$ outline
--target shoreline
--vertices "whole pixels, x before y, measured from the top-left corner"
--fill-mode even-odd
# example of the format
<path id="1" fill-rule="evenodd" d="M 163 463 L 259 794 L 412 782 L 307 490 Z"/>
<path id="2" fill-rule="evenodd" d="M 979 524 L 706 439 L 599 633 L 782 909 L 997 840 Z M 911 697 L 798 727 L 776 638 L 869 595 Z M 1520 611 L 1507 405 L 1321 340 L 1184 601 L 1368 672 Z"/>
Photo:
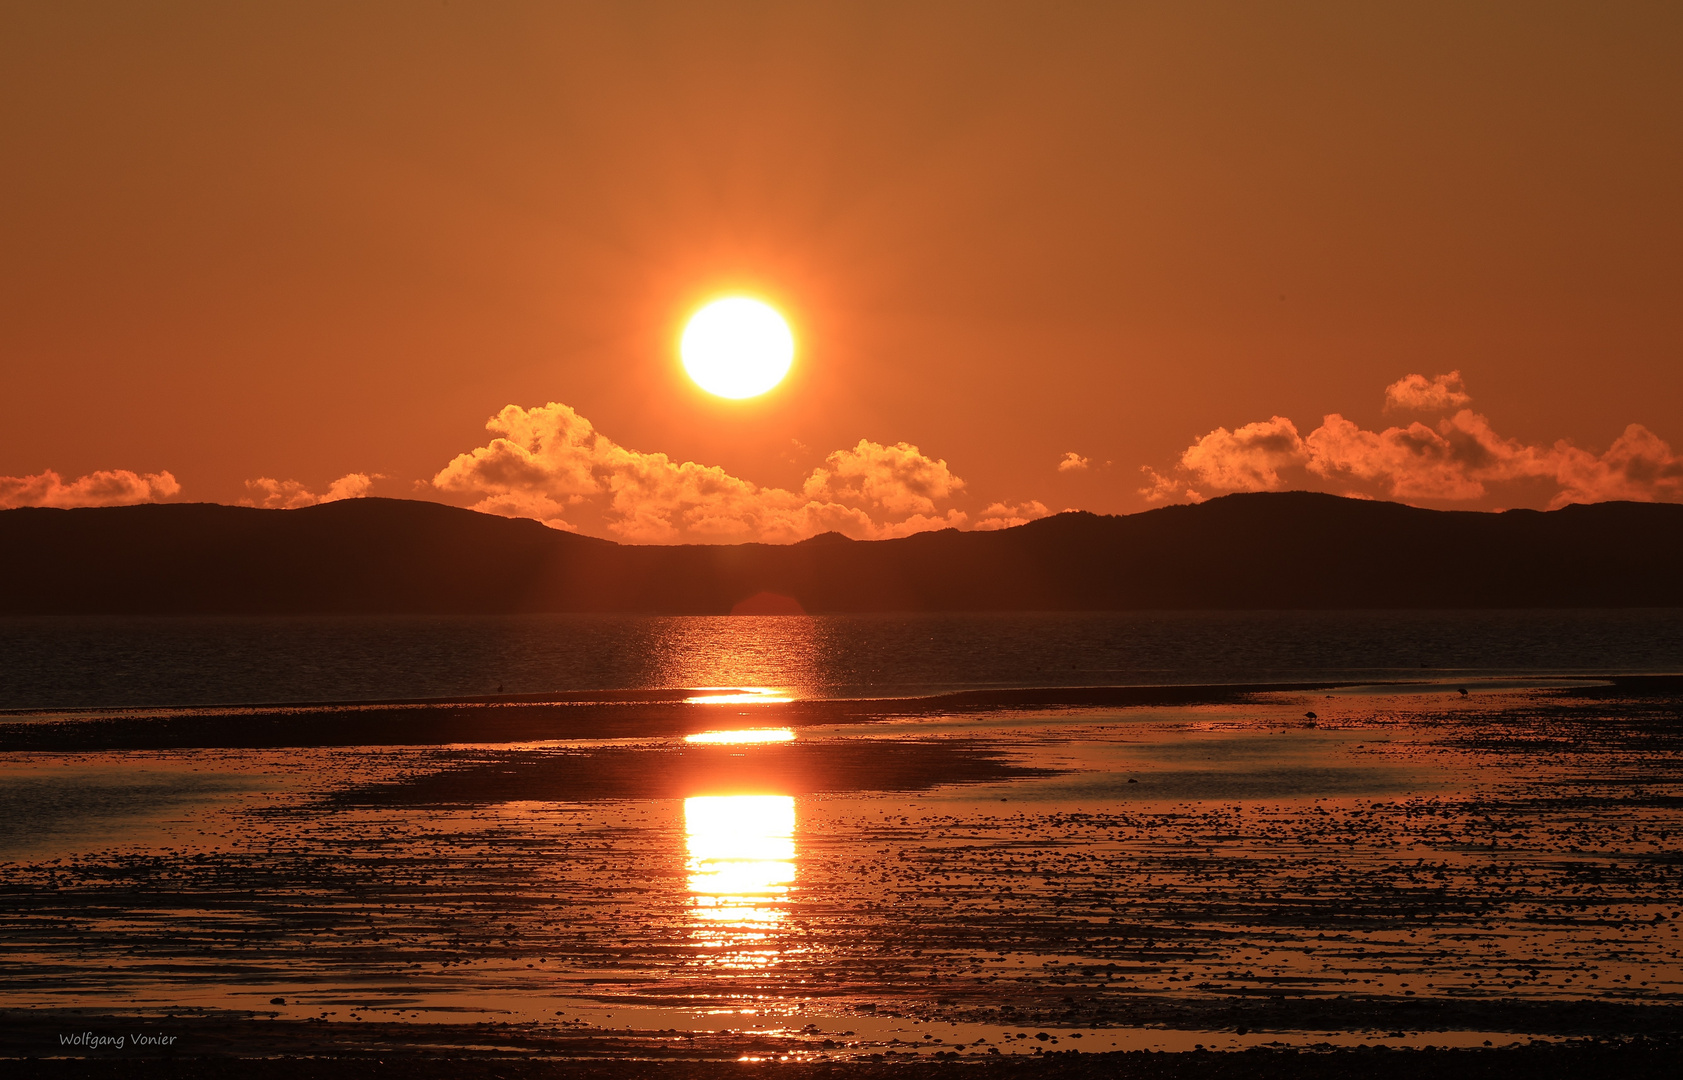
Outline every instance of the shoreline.
<path id="1" fill-rule="evenodd" d="M 1337 692 L 1372 687 L 1398 693 L 1454 691 L 1450 680 L 1353 681 L 1016 688 L 967 690 L 922 696 L 756 700 L 747 694 L 708 698 L 725 687 L 628 691 L 293 704 L 0 711 L 0 753 L 196 749 L 273 749 L 360 746 L 414 746 L 683 737 L 726 723 L 795 728 L 860 724 L 936 716 L 1039 711 L 1217 705 L 1268 695 Z M 1638 697 L 1683 694 L 1683 674 L 1617 675 L 1548 678 L 1527 676 L 1466 681 L 1493 690 L 1542 690 L 1578 696 Z"/>
<path id="2" fill-rule="evenodd" d="M 1022 685 L 933 691 L 927 694 L 898 693 L 778 698 L 765 704 L 913 706 L 919 705 L 1041 708 L 1068 705 L 1132 704 L 1127 695 L 1162 693 L 1175 696 L 1176 703 L 1228 700 L 1231 696 L 1273 692 L 1304 692 L 1369 687 L 1422 688 L 1451 683 L 1513 684 L 1516 689 L 1532 688 L 1540 684 L 1604 684 L 1630 689 L 1653 687 L 1655 692 L 1683 691 L 1683 670 L 1606 673 L 1597 669 L 1571 673 L 1505 673 L 1452 671 L 1415 679 L 1344 678 L 1313 680 L 1221 682 L 1164 682 Z M 0 719 L 34 717 L 94 718 L 143 714 L 302 712 L 323 710 L 545 704 L 598 705 L 633 704 L 708 704 L 694 699 L 706 694 L 782 692 L 776 687 L 718 686 L 663 686 L 644 689 L 599 689 L 530 693 L 162 704 L 30 706 L 0 708 Z"/>

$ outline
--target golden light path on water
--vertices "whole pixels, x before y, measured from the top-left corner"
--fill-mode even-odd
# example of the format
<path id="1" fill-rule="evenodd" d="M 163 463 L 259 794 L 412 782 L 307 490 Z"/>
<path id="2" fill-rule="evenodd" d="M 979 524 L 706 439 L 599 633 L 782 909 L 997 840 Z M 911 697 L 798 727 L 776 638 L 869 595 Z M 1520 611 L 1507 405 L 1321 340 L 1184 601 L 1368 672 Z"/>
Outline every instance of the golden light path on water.
<path id="1" fill-rule="evenodd" d="M 693 734 L 685 737 L 684 742 L 691 744 L 712 744 L 735 745 L 763 743 L 786 742 L 795 739 L 795 732 L 788 728 L 773 728 L 712 731 Z"/>
<path id="2" fill-rule="evenodd" d="M 739 704 L 776 704 L 787 703 L 793 700 L 792 696 L 781 690 L 769 687 L 702 687 L 684 700 L 686 704 L 732 705 Z"/>
<path id="3" fill-rule="evenodd" d="M 784 795 L 693 796 L 684 800 L 688 885 L 693 905 L 694 939 L 703 948 L 718 950 L 713 963 L 735 968 L 760 968 L 775 964 L 779 951 L 772 943 L 772 932 L 786 919 L 790 888 L 795 879 L 795 799 Z"/>
<path id="4" fill-rule="evenodd" d="M 769 704 L 807 696 L 827 681 L 823 673 L 834 665 L 834 633 L 820 620 L 804 617 L 716 617 L 661 618 L 650 625 L 651 634 L 637 649 L 648 665 L 645 676 L 650 686 L 688 688 L 687 698 L 694 704 L 739 705 Z"/>

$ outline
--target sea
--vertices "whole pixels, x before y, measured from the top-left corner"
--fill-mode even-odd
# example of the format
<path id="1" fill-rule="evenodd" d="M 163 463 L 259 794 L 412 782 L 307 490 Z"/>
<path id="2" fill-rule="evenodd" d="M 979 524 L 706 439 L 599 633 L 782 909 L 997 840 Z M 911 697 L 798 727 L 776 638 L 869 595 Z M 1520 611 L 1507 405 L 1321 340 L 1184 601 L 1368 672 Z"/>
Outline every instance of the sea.
<path id="1" fill-rule="evenodd" d="M 245 617 L 69 617 L 0 619 L 0 710 L 29 710 L 389 701 L 714 687 L 766 688 L 802 698 L 884 698 L 1015 687 L 1365 683 L 1683 673 L 1683 609 L 1555 610 L 1267 611 L 695 617 L 604 615 Z"/>

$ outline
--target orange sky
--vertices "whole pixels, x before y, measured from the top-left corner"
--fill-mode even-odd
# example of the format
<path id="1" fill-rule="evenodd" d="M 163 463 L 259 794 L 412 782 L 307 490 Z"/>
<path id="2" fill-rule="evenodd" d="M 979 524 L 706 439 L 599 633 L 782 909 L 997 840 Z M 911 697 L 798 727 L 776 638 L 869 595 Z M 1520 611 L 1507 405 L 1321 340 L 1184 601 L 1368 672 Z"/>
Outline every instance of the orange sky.
<path id="1" fill-rule="evenodd" d="M 0 503 L 112 499 L 65 486 L 100 469 L 172 476 L 150 494 L 188 500 L 301 500 L 351 473 L 379 477 L 357 491 L 500 507 L 627 539 L 794 537 L 826 524 L 873 536 L 939 523 L 1002 524 L 1038 506 L 1128 513 L 1154 504 L 1249 486 L 1312 486 L 1442 506 L 1546 506 L 1570 497 L 1683 497 L 1683 143 L 1683 7 L 1663 4 L 889 5 L 700 4 L 53 4 L 0 8 L 0 479 Z M 784 387 L 745 404 L 711 400 L 684 380 L 673 346 L 685 312 L 720 289 L 752 289 L 788 313 L 802 349 Z M 488 417 L 555 402 L 610 439 L 542 459 L 539 492 L 451 462 L 491 443 Z M 1422 412 L 1386 392 L 1409 374 L 1443 390 Z M 722 476 L 737 484 L 725 509 L 707 504 Z M 576 464 L 595 480 L 554 480 Z"/>

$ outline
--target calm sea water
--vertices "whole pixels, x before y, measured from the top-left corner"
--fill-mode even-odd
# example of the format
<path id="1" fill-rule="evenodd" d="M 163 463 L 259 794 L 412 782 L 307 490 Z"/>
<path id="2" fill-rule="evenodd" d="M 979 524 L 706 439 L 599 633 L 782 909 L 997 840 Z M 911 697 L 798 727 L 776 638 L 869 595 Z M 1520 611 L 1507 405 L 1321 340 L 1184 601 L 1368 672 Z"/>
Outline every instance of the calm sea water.
<path id="1" fill-rule="evenodd" d="M 708 686 L 767 686 L 815 697 L 897 696 L 991 687 L 1235 683 L 1683 672 L 1683 609 L 1607 611 L 1277 612 L 825 616 L 764 618 L 540 615 L 492 617 L 85 618 L 0 619 L 0 709 L 340 701 Z"/>

